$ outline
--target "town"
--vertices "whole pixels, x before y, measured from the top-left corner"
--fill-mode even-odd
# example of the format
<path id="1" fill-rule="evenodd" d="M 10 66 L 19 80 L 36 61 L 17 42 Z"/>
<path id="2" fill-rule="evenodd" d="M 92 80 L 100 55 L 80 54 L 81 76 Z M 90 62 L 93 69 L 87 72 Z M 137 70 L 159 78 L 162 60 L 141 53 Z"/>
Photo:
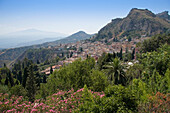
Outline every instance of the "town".
<path id="1" fill-rule="evenodd" d="M 126 40 L 123 40 L 119 42 L 115 42 L 111 41 L 115 38 L 108 39 L 107 43 L 103 40 L 104 41 L 97 41 L 93 42 L 85 40 L 76 42 L 77 43 L 60 44 L 59 45 L 54 47 L 55 49 L 59 49 L 60 50 L 64 48 L 68 49 L 70 54 L 71 54 L 70 57 L 67 57 L 65 54 L 66 59 L 62 61 L 59 61 L 57 64 L 47 68 L 46 69 L 41 71 L 41 73 L 45 73 L 46 75 L 50 75 L 50 69 L 52 68 L 53 72 L 55 70 L 61 69 L 59 68 L 63 66 L 73 62 L 78 58 L 85 59 L 89 56 L 93 57 L 97 63 L 98 58 L 104 53 L 111 53 L 111 54 L 115 53 L 120 52 L 121 48 L 122 49 L 122 53 L 125 53 L 126 51 L 131 52 L 135 47 L 135 57 L 137 52 L 138 53 L 139 52 L 137 47 L 136 46 L 137 43 L 140 42 L 144 42 L 142 41 L 149 38 L 142 35 L 141 38 L 134 38 L 130 41 Z M 50 49 L 53 48 L 49 46 L 48 48 Z M 110 44 L 107 44 L 109 43 L 110 41 Z M 62 55 L 63 54 L 59 55 L 62 56 Z"/>

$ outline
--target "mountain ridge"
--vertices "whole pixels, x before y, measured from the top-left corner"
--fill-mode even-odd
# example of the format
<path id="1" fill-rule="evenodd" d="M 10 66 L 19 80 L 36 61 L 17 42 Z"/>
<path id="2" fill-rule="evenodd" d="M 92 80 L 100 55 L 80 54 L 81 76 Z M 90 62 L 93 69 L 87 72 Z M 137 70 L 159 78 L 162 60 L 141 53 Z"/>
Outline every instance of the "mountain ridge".
<path id="1" fill-rule="evenodd" d="M 155 15 L 157 16 L 168 21 L 169 23 L 170 21 L 170 14 L 169 16 L 168 11 L 163 11 L 165 12 L 162 12 Z"/>
<path id="2" fill-rule="evenodd" d="M 131 9 L 127 16 L 123 18 L 120 18 L 112 19 L 112 21 L 102 28 L 99 31 L 95 39 L 99 39 L 110 38 L 116 38 L 120 39 L 126 37 L 136 38 L 136 37 L 140 38 L 141 35 L 151 36 L 157 34 L 166 32 L 169 28 L 170 30 L 170 23 L 167 21 L 157 16 L 153 13 L 147 9 L 140 9 L 135 8 Z"/>

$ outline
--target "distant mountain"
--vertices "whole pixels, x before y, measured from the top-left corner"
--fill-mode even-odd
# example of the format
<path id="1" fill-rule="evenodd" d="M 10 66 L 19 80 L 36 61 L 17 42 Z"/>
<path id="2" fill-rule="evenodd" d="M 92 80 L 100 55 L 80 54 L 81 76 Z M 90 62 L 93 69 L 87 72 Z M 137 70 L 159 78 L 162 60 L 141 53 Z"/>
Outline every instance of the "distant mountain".
<path id="1" fill-rule="evenodd" d="M 29 56 L 30 52 L 28 52 L 31 48 L 32 54 L 35 50 L 34 56 L 36 54 L 40 54 L 37 52 L 41 52 L 41 54 L 46 54 L 42 52 L 44 51 L 46 52 L 50 50 L 45 49 L 46 47 L 51 46 L 55 46 L 59 44 L 75 42 L 86 39 L 88 39 L 92 36 L 94 35 L 90 35 L 82 31 L 80 31 L 78 32 L 67 37 L 62 39 L 51 42 L 48 42 L 41 44 L 29 46 L 21 47 L 16 48 L 6 49 L 0 51 L 0 67 L 3 66 L 3 63 L 6 63 L 7 65 L 12 64 L 18 60 L 18 59 L 22 59 L 27 56 Z M 45 48 L 41 50 L 36 50 L 40 48 Z M 39 58 L 40 59 L 42 58 L 40 57 L 44 57 L 40 55 Z M 50 53 L 52 57 L 52 54 L 54 54 L 54 53 Z M 52 52 L 53 52 L 53 50 L 49 51 Z M 48 56 L 49 52 L 47 55 Z M 34 57 L 33 55 L 32 57 Z"/>
<path id="2" fill-rule="evenodd" d="M 77 32 L 65 38 L 51 42 L 48 42 L 41 45 L 42 47 L 46 46 L 44 47 L 51 46 L 55 46 L 59 44 L 71 43 L 76 42 L 82 40 L 88 39 L 92 36 L 94 36 L 89 34 L 88 34 L 83 31 L 78 31 L 80 32 Z"/>
<path id="3" fill-rule="evenodd" d="M 66 36 L 66 35 L 61 33 L 51 32 L 42 31 L 34 29 L 26 29 L 28 30 L 19 31 L 6 34 L 2 35 L 0 35 L 0 48 L 10 48 L 19 47 L 20 45 L 23 46 L 21 45 L 28 43 L 29 41 L 29 45 L 33 45 L 34 43 L 31 44 L 30 42 L 35 42 L 33 41 L 40 40 L 46 38 L 55 38 L 55 40 L 61 39 L 61 38 Z M 36 43 L 39 44 L 41 43 Z M 26 44 L 25 46 L 27 46 Z"/>
<path id="4" fill-rule="evenodd" d="M 156 16 L 157 16 L 166 20 L 169 22 L 170 22 L 170 14 L 169 16 L 168 11 L 164 11 L 164 12 L 156 14 Z"/>
<path id="5" fill-rule="evenodd" d="M 164 19 L 160 18 L 150 11 L 146 9 L 141 9 L 133 8 L 125 18 L 120 18 L 114 19 L 108 24 L 101 29 L 98 33 L 95 39 L 95 40 L 107 38 L 119 38 L 117 39 L 126 38 L 130 38 L 128 37 L 135 38 L 139 38 L 142 36 L 140 35 L 150 36 L 161 33 L 165 33 L 169 28 L 170 30 L 170 23 Z"/>
<path id="6" fill-rule="evenodd" d="M 58 40 L 64 38 L 62 37 L 59 37 L 55 38 L 46 38 L 33 41 L 24 43 L 17 44 L 16 46 L 18 47 L 29 46 L 33 45 L 42 44 L 48 42 L 56 41 L 58 38 Z"/>
<path id="7" fill-rule="evenodd" d="M 66 34 L 59 33 L 55 32 L 51 32 L 43 31 L 35 29 L 26 29 L 26 30 L 14 32 L 6 34 L 8 36 L 40 36 L 49 37 L 53 37 L 56 36 L 54 37 L 66 36 Z M 42 38 L 37 38 L 40 39 Z"/>

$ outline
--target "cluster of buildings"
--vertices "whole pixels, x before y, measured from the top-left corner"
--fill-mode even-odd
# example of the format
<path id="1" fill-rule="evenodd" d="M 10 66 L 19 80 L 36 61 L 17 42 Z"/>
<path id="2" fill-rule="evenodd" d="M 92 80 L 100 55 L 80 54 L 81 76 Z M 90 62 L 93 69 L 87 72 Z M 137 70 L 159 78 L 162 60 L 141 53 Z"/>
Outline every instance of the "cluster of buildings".
<path id="1" fill-rule="evenodd" d="M 113 42 L 109 44 L 104 43 L 106 42 L 97 41 L 93 42 L 87 41 L 89 42 L 84 41 L 76 42 L 77 43 L 62 44 L 59 46 L 54 47 L 57 48 L 61 49 L 65 48 L 69 50 L 69 53 L 72 53 L 72 56 L 62 61 L 59 61 L 57 65 L 52 66 L 52 67 L 53 70 L 60 69 L 65 63 L 66 65 L 73 62 L 78 58 L 85 59 L 87 58 L 87 55 L 92 57 L 97 61 L 100 56 L 105 52 L 106 53 L 111 53 L 116 52 L 114 53 L 120 52 L 121 48 L 123 53 L 124 53 L 128 50 L 130 52 L 132 52 L 134 48 L 136 48 L 136 43 L 140 42 L 144 40 L 144 38 L 140 38 L 142 39 L 135 39 L 129 42 L 127 41 L 117 42 Z M 42 73 L 44 73 L 48 75 L 50 74 L 50 69 L 51 67 L 48 67 L 48 68 L 42 71 Z M 135 53 L 139 52 L 138 51 L 138 50 L 139 49 L 135 49 Z M 69 48 L 76 48 L 75 50 Z M 80 47 L 83 50 L 81 51 L 80 52 Z"/>

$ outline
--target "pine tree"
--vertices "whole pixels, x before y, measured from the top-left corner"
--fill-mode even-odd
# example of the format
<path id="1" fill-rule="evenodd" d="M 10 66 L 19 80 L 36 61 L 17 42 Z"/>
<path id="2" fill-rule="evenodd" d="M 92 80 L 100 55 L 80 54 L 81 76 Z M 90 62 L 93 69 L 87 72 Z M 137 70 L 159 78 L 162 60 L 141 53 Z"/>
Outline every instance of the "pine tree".
<path id="1" fill-rule="evenodd" d="M 132 60 L 135 58 L 135 47 L 132 52 L 132 58 L 131 56 Z"/>
<path id="2" fill-rule="evenodd" d="M 14 81 L 10 71 L 9 69 L 8 76 L 11 87 L 14 86 Z"/>
<path id="3" fill-rule="evenodd" d="M 53 72 L 52 65 L 50 68 L 50 74 L 54 73 Z"/>
<path id="4" fill-rule="evenodd" d="M 122 60 L 122 56 L 123 58 L 122 53 L 122 48 L 121 48 L 119 56 L 120 58 L 120 60 Z"/>
<path id="5" fill-rule="evenodd" d="M 6 63 L 4 63 L 4 67 L 6 67 Z"/>
<path id="6" fill-rule="evenodd" d="M 29 101 L 33 102 L 35 98 L 36 90 L 37 89 L 35 79 L 33 67 L 33 65 L 30 65 L 29 69 L 29 73 L 26 84 L 26 88 L 28 92 L 27 91 L 28 98 L 29 96 Z"/>
<path id="7" fill-rule="evenodd" d="M 22 73 L 23 72 L 19 71 L 17 77 L 18 81 L 19 79 L 20 84 L 22 84 Z"/>
<path id="8" fill-rule="evenodd" d="M 36 74 L 36 81 L 37 87 L 39 87 L 41 82 L 41 78 L 39 72 L 37 70 L 35 76 Z"/>
<path id="9" fill-rule="evenodd" d="M 47 83 L 46 79 L 46 75 L 43 75 L 43 83 Z"/>
<path id="10" fill-rule="evenodd" d="M 22 86 L 25 88 L 28 75 L 28 68 L 26 67 L 25 66 L 24 71 L 23 77 Z"/>
<path id="11" fill-rule="evenodd" d="M 0 75 L 0 85 L 1 83 L 2 77 Z"/>
<path id="12" fill-rule="evenodd" d="M 8 80 L 9 82 L 8 77 L 6 77 L 5 84 L 6 85 L 8 86 Z"/>
<path id="13" fill-rule="evenodd" d="M 40 62 L 41 61 L 37 60 L 37 64 L 40 64 Z"/>
<path id="14" fill-rule="evenodd" d="M 113 58 L 116 58 L 116 54 L 117 53 L 113 52 Z"/>
<path id="15" fill-rule="evenodd" d="M 15 85 L 19 85 L 18 79 L 17 81 L 16 79 Z"/>

